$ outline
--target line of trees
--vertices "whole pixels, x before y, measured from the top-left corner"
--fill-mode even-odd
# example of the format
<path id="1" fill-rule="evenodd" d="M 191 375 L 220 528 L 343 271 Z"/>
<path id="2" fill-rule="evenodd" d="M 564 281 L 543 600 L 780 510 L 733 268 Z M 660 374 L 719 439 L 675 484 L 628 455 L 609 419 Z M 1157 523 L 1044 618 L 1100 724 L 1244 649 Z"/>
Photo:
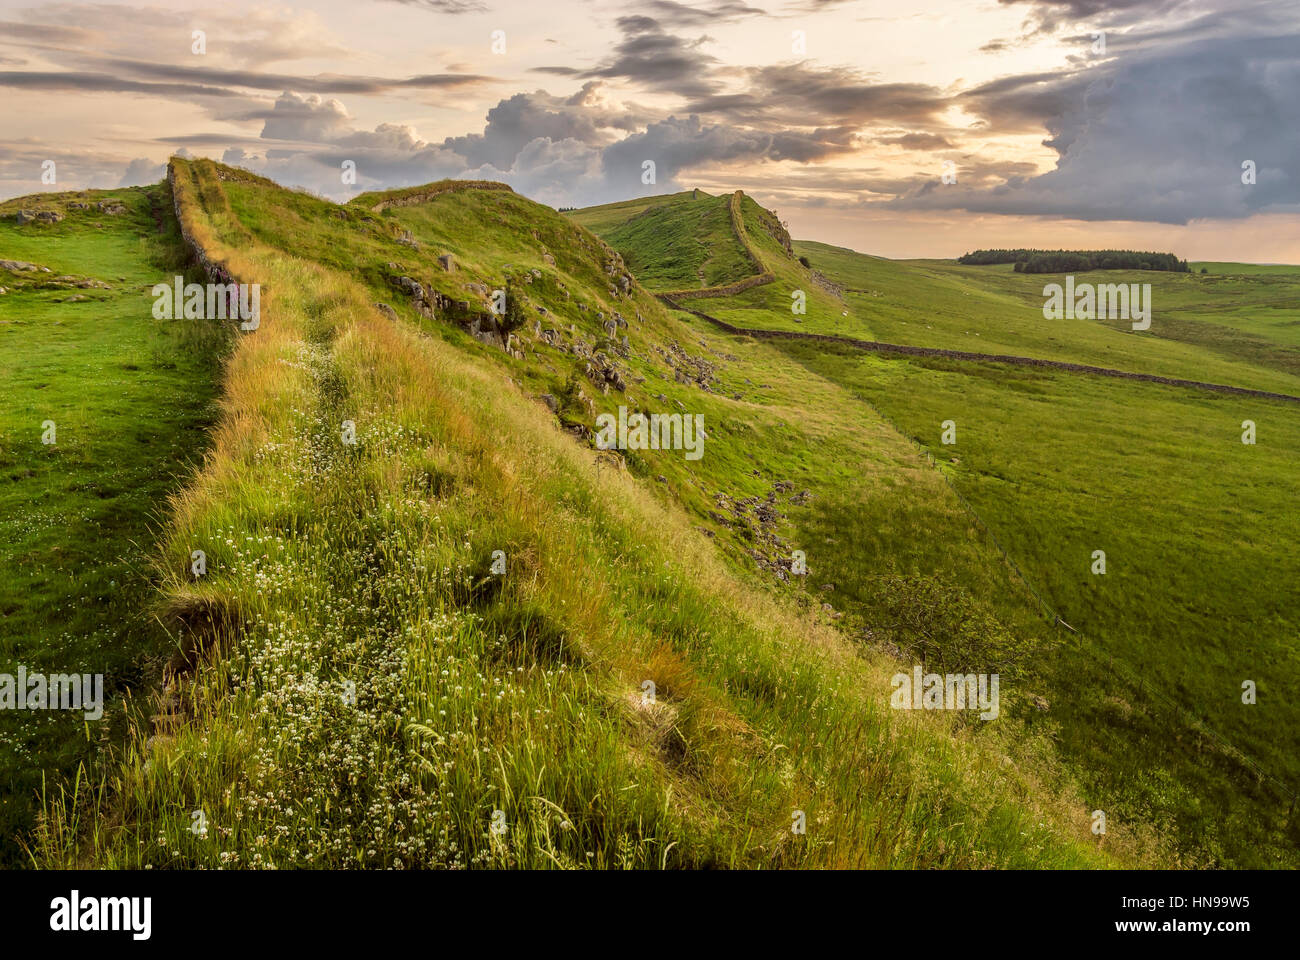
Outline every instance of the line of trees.
<path id="1" fill-rule="evenodd" d="M 1122 250 L 1098 250 L 1090 251 L 1021 249 L 980 249 L 959 257 L 957 262 L 968 265 L 984 265 L 1014 263 L 1016 272 L 1031 273 L 1066 273 L 1093 270 L 1152 270 L 1174 272 L 1190 272 L 1188 261 L 1177 258 L 1175 254 Z"/>

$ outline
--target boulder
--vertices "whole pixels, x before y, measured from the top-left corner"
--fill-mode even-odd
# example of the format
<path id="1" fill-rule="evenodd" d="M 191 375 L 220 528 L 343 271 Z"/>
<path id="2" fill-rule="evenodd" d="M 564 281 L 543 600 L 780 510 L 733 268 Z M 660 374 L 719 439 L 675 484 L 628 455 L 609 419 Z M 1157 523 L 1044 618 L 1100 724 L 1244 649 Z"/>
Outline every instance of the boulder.
<path id="1" fill-rule="evenodd" d="M 48 268 L 39 266 L 25 261 L 5 260 L 0 260 L 0 269 L 7 270 L 13 272 L 51 272 Z"/>

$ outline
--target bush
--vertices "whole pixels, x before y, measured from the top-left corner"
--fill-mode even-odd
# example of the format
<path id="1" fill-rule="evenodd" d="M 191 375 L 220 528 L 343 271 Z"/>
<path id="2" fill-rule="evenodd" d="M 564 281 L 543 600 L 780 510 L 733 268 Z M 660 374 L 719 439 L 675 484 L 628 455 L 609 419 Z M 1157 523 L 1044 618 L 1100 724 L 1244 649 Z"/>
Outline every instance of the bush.
<path id="1" fill-rule="evenodd" d="M 921 663 L 927 670 L 944 673 L 998 673 L 1004 677 L 1016 676 L 1020 672 L 1019 663 L 1030 650 L 1029 642 L 1015 636 L 992 612 L 990 607 L 979 601 L 959 586 L 931 576 L 910 577 L 890 576 L 878 579 L 874 584 L 876 605 L 884 620 L 873 625 L 873 638 L 894 644 L 905 658 Z"/>

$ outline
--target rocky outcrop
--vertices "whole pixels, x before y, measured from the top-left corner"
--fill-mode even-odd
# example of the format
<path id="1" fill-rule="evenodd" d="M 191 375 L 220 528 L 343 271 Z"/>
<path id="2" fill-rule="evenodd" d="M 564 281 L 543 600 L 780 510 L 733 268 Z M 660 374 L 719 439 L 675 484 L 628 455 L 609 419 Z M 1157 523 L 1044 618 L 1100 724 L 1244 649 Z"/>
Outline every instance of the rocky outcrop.
<path id="1" fill-rule="evenodd" d="M 33 222 L 51 223 L 49 224 L 57 223 L 64 219 L 63 214 L 53 211 L 40 211 L 34 212 L 27 210 L 19 210 L 15 215 L 16 224 L 22 225 Z"/>
<path id="2" fill-rule="evenodd" d="M 50 268 L 23 261 L 5 260 L 0 260 L 0 268 L 12 272 L 38 272 L 51 273 Z"/>

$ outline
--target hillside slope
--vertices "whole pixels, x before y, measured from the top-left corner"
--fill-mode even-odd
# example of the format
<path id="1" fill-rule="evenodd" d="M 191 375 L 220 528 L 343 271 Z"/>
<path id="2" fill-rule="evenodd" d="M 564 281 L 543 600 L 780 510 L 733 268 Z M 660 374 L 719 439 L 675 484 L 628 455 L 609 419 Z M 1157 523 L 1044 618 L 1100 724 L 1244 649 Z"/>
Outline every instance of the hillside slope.
<path id="1" fill-rule="evenodd" d="M 103 717 L 88 729 L 81 713 L 0 709 L 0 868 L 23 862 L 18 839 L 39 812 L 42 783 L 91 759 L 100 743 L 121 735 L 131 691 L 156 682 L 171 641 L 152 613 L 154 590 L 149 569 L 165 496 L 183 485 L 206 445 L 206 430 L 216 420 L 214 371 L 229 336 L 222 328 L 156 320 L 150 315 L 148 289 L 163 277 L 184 271 L 184 252 L 161 185 L 145 188 L 46 194 L 0 204 L 0 543 L 0 674 L 13 678 L 21 667 L 30 675 L 103 674 Z M 19 223 L 22 210 L 59 216 Z"/>
<path id="2" fill-rule="evenodd" d="M 1300 304 L 1300 271 L 1261 273 L 1217 265 L 1215 274 L 1092 273 L 1097 282 L 1151 282 L 1155 307 L 1150 331 L 1136 333 L 1123 321 L 1046 321 L 1042 314 L 1042 285 L 1060 277 L 1028 277 L 997 267 L 967 267 L 940 261 L 892 261 L 822 244 L 794 241 L 789 251 L 745 204 L 741 223 L 780 280 L 736 293 L 720 290 L 677 302 L 714 327 L 719 344 L 737 351 L 758 336 L 795 369 L 834 385 L 849 402 L 824 409 L 852 421 L 856 405 L 911 438 L 978 527 L 987 532 L 1046 620 L 1038 629 L 1023 620 L 1023 597 L 997 590 L 952 556 L 930 562 L 1035 641 L 1021 659 L 1025 684 L 1041 694 L 1040 709 L 1025 715 L 1030 728 L 1056 737 L 1070 766 L 1108 818 L 1157 823 L 1192 859 L 1225 865 L 1294 866 L 1300 826 L 1292 815 L 1300 774 L 1290 732 L 1300 723 L 1295 610 L 1300 609 L 1294 541 L 1300 530 L 1289 504 L 1300 425 L 1295 398 L 1294 330 Z M 819 495 L 839 502 L 816 526 L 799 514 L 791 516 L 804 543 L 821 534 L 845 542 L 833 573 L 815 575 L 868 637 L 878 637 L 891 609 L 880 600 L 880 558 L 915 552 L 917 533 L 880 527 L 872 502 L 855 500 L 842 476 L 828 470 Z M 781 289 L 806 285 L 821 273 L 842 309 L 793 316 Z M 1214 381 L 1231 389 L 1210 390 L 1174 380 Z M 1242 694 L 1246 685 L 1269 693 L 1256 704 Z M 1096 376 L 1096 367 L 1121 368 L 1125 376 Z M 989 362 L 993 353 L 1018 355 L 1010 362 Z M 1267 424 L 1268 439 L 1252 442 L 1260 424 Z M 951 532 L 919 533 L 952 543 Z"/>
<path id="3" fill-rule="evenodd" d="M 508 190 L 452 186 L 359 198 L 343 208 L 217 164 L 173 160 L 172 187 L 184 234 L 212 267 L 263 287 L 260 326 L 241 337 L 223 373 L 222 415 L 203 466 L 173 503 L 160 557 L 162 611 L 183 637 L 157 717 L 96 775 L 105 790 L 52 802 L 33 853 L 39 865 L 265 867 L 1102 866 L 1156 855 L 1135 824 L 1092 837 L 1087 811 L 1039 738 L 1025 736 L 1010 690 L 998 724 L 888 707 L 894 660 L 848 640 L 831 606 L 777 573 L 789 546 L 783 515 L 824 508 L 800 487 L 842 469 L 843 487 L 895 530 L 951 530 L 898 557 L 888 584 L 953 564 L 981 571 L 990 592 L 1018 593 L 941 483 L 919 465 L 910 444 L 829 381 L 792 368 L 765 344 L 715 345 L 712 332 L 660 306 L 596 237 Z M 622 406 L 702 415 L 707 448 L 698 461 L 677 450 L 593 451 L 592 415 Z M 856 410 L 851 423 L 797 415 L 822 403 Z M 830 569 L 839 546 L 810 545 L 810 560 Z M 207 574 L 190 574 L 193 550 L 206 550 Z M 820 447 L 845 454 L 842 468 L 813 454 Z M 505 314 L 492 312 L 495 289 L 506 292 Z"/>

